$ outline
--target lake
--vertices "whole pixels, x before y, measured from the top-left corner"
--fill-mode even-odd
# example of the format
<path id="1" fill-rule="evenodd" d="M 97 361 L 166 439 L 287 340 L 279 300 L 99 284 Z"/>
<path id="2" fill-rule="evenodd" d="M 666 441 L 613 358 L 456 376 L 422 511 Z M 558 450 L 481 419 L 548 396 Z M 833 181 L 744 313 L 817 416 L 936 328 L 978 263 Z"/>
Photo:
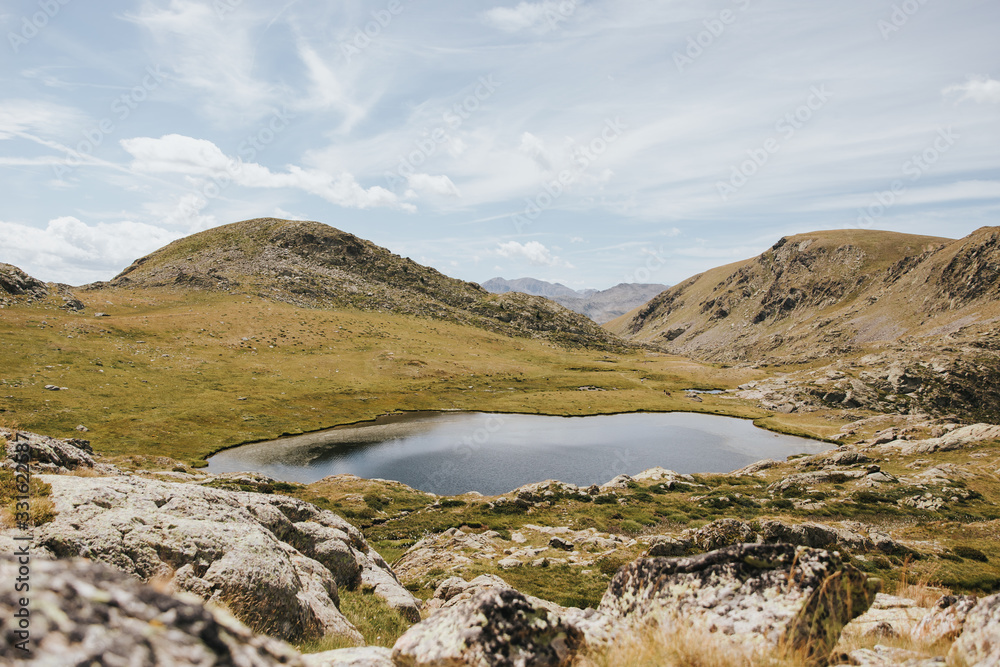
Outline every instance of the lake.
<path id="1" fill-rule="evenodd" d="M 489 495 L 503 494 L 530 482 L 554 479 L 583 486 L 605 483 L 620 474 L 635 474 L 657 465 L 683 473 L 728 472 L 765 458 L 783 459 L 791 454 L 823 452 L 832 448 L 830 444 L 771 432 L 755 427 L 751 421 L 696 413 L 636 413 L 580 417 L 454 412 L 424 412 L 382 417 L 377 420 L 237 447 L 209 458 L 209 473 L 256 471 L 287 482 L 311 483 L 329 475 L 348 473 L 361 477 L 397 480 L 417 489 L 447 496 L 473 491 Z"/>

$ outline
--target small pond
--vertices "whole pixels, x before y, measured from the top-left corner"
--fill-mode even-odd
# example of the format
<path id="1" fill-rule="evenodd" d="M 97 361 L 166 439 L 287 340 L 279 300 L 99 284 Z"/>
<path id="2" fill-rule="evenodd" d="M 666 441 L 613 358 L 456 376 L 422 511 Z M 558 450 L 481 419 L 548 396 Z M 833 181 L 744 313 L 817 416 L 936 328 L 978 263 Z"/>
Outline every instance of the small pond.
<path id="1" fill-rule="evenodd" d="M 487 495 L 503 494 L 530 482 L 556 479 L 584 486 L 605 483 L 620 474 L 634 474 L 657 465 L 680 472 L 728 472 L 765 458 L 783 459 L 792 454 L 825 452 L 830 444 L 766 431 L 746 420 L 695 413 L 637 413 L 580 417 L 452 412 L 426 412 L 387 416 L 368 422 L 242 446 L 221 452 L 209 459 L 209 473 L 256 471 L 287 482 L 311 483 L 329 475 L 348 473 L 361 477 L 397 480 L 417 489 L 447 496 L 474 490 Z"/>

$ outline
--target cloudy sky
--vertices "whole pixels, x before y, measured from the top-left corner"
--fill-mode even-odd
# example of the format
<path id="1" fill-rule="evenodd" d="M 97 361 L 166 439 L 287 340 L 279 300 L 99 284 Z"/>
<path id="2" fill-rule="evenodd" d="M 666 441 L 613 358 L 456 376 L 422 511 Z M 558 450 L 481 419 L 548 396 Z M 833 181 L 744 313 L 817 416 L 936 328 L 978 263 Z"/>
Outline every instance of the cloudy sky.
<path id="1" fill-rule="evenodd" d="M 329 2 L 314 0 L 10 0 L 0 5 L 0 258 L 42 279 L 79 284 L 112 277 L 134 259 L 184 235 L 238 220 L 267 216 L 321 220 L 462 279 L 533 276 L 577 287 L 604 288 L 625 281 L 673 283 L 707 268 L 760 253 L 783 235 L 820 229 L 869 228 L 956 237 L 1000 222 L 1000 4 L 993 0 L 541 0 L 386 0 Z"/>

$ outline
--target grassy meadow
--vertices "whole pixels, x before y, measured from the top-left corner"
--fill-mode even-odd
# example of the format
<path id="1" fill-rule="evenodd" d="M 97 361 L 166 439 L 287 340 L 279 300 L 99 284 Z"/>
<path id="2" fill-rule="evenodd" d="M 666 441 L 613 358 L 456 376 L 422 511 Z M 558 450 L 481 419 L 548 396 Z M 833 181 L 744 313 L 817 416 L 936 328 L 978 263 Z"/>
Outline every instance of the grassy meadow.
<path id="1" fill-rule="evenodd" d="M 763 375 L 758 371 L 711 366 L 644 350 L 621 354 L 558 347 L 546 341 L 507 337 L 465 325 L 399 314 L 308 309 L 248 296 L 190 290 L 108 290 L 77 293 L 88 308 L 79 314 L 58 308 L 60 301 L 6 306 L 0 314 L 0 416 L 30 430 L 58 437 L 87 437 L 99 453 L 110 456 L 167 456 L 194 464 L 222 448 L 364 420 L 396 411 L 429 410 L 467 410 L 574 415 L 640 411 L 695 411 L 769 420 L 767 427 L 820 437 L 834 434 L 844 420 L 816 418 L 804 428 L 791 416 L 777 418 L 741 401 L 706 395 L 700 403 L 683 394 L 686 388 L 731 388 Z M 45 390 L 49 384 L 66 390 Z M 90 430 L 81 436 L 78 424 Z"/>

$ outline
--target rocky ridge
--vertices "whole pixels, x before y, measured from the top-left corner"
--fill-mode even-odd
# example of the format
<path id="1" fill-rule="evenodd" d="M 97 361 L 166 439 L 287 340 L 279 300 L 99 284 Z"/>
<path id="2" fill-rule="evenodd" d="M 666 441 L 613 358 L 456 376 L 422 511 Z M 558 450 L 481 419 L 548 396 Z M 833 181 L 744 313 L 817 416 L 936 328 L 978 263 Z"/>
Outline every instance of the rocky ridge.
<path id="1" fill-rule="evenodd" d="M 605 326 L 630 340 L 706 361 L 746 364 L 761 367 L 822 360 L 821 368 L 782 374 L 744 390 L 742 396 L 781 411 L 861 408 L 904 415 L 912 411 L 990 421 L 1000 412 L 1000 343 L 995 332 L 1000 310 L 1000 227 L 985 227 L 960 240 L 858 230 L 809 233 L 784 238 L 760 256 L 699 274 L 669 289 L 641 307 Z"/>
<path id="2" fill-rule="evenodd" d="M 661 284 L 622 283 L 604 290 L 575 290 L 558 283 L 551 283 L 531 278 L 508 280 L 501 278 L 494 278 L 480 284 L 484 289 L 495 294 L 518 292 L 545 297 L 573 311 L 586 316 L 599 324 L 603 324 L 619 317 L 636 307 L 641 306 L 669 287 Z"/>

